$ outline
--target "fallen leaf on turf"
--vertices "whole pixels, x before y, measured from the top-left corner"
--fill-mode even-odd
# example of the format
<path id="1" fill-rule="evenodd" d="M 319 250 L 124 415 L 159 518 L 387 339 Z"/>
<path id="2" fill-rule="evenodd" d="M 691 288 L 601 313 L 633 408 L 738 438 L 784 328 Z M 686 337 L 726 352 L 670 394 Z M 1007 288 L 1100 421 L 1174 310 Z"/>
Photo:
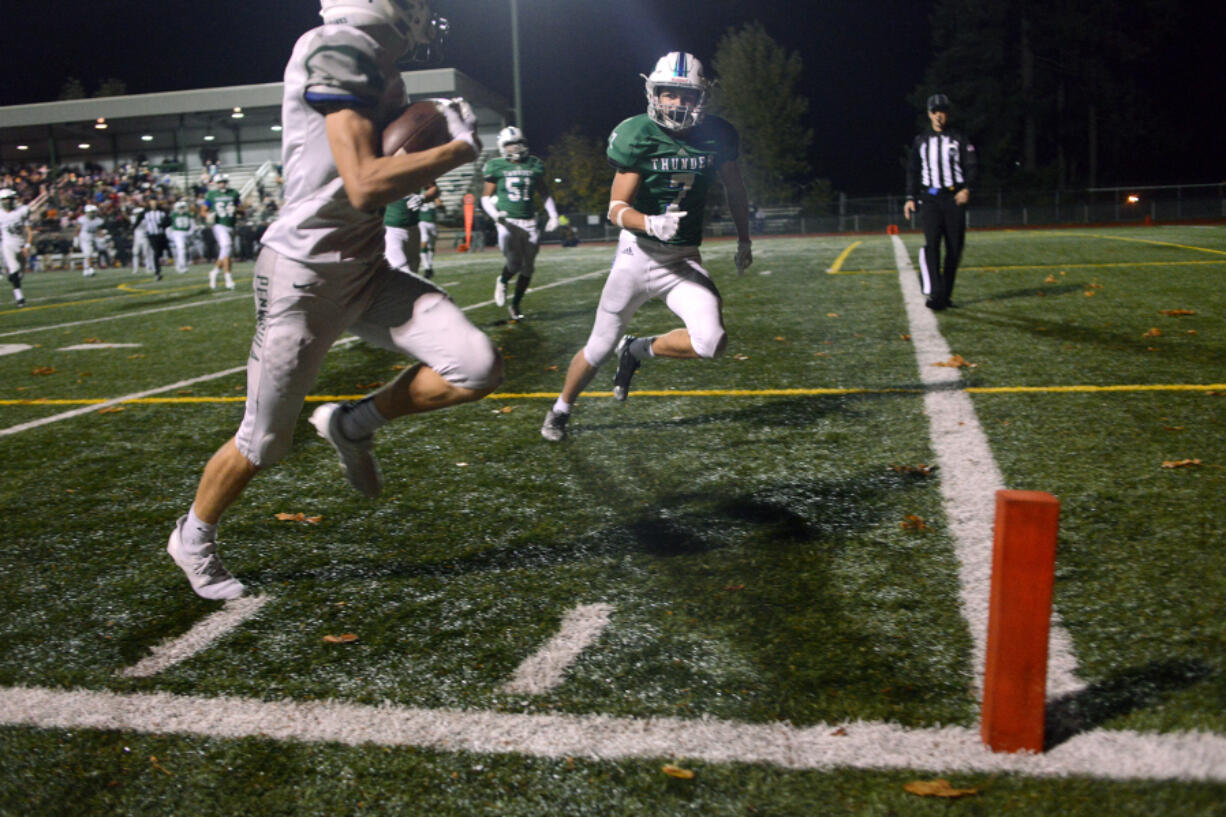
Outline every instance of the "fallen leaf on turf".
<path id="1" fill-rule="evenodd" d="M 1092 290 L 1088 290 L 1083 293 L 1087 297 L 1093 297 L 1096 293 Z"/>
<path id="2" fill-rule="evenodd" d="M 114 406 L 98 409 L 96 413 L 105 414 L 122 412 L 126 409 L 121 406 Z"/>
<path id="3" fill-rule="evenodd" d="M 53 374 L 57 371 L 54 367 L 43 366 L 37 367 L 32 370 L 32 375 L 48 375 Z"/>
<path id="4" fill-rule="evenodd" d="M 305 522 L 311 524 L 317 524 L 322 520 L 322 516 L 307 516 L 301 512 L 296 513 L 276 513 L 275 516 L 279 521 L 292 521 Z"/>
<path id="5" fill-rule="evenodd" d="M 194 392 L 189 389 L 184 389 L 182 390 L 178 390 L 175 394 L 182 395 L 190 395 Z"/>
<path id="6" fill-rule="evenodd" d="M 845 728 L 839 727 L 830 734 L 833 736 L 847 736 L 848 734 Z"/>
<path id="7" fill-rule="evenodd" d="M 953 788 L 946 779 L 937 779 L 929 781 L 912 781 L 904 785 L 904 791 L 919 796 L 928 797 L 957 798 L 979 794 L 978 790 L 973 788 L 961 789 Z"/>
<path id="8" fill-rule="evenodd" d="M 922 517 L 912 514 L 906 516 L 900 525 L 903 529 L 920 531 L 929 530 Z"/>
<path id="9" fill-rule="evenodd" d="M 1044 279 L 1044 283 L 1055 283 L 1058 281 L 1054 275 L 1049 275 Z"/>
<path id="10" fill-rule="evenodd" d="M 97 344 L 103 342 L 98 338 L 91 337 L 86 339 L 82 342 L 89 344 Z"/>
<path id="11" fill-rule="evenodd" d="M 544 369 L 547 371 L 558 371 L 559 367 L 556 365 L 550 365 L 552 366 L 548 366 Z"/>
<path id="12" fill-rule="evenodd" d="M 1198 334 L 1197 330 L 1186 330 L 1186 334 L 1191 335 L 1196 335 Z"/>
<path id="13" fill-rule="evenodd" d="M 900 334 L 900 339 L 906 341 L 910 341 L 911 339 L 911 335 L 909 334 Z"/>
<path id="14" fill-rule="evenodd" d="M 740 591 L 744 589 L 746 585 L 740 584 L 731 584 L 723 587 L 723 590 L 733 592 Z"/>
<path id="15" fill-rule="evenodd" d="M 930 476 L 937 466 L 929 466 L 922 463 L 916 466 L 895 464 L 890 466 L 893 471 L 901 473 L 916 473 L 925 476 Z"/>
<path id="16" fill-rule="evenodd" d="M 457 462 L 456 465 L 458 467 L 467 467 L 469 463 L 465 462 Z"/>
<path id="17" fill-rule="evenodd" d="M 662 767 L 662 771 L 667 775 L 675 778 L 689 780 L 695 778 L 695 773 L 690 770 L 682 768 L 672 764 L 667 764 Z"/>
<path id="18" fill-rule="evenodd" d="M 830 318 L 839 318 L 841 314 L 834 312 L 830 312 L 825 315 Z"/>
<path id="19" fill-rule="evenodd" d="M 358 383 L 354 386 L 359 389 L 373 389 L 378 388 L 384 385 L 382 381 L 375 381 L 368 383 Z"/>
<path id="20" fill-rule="evenodd" d="M 1172 309 L 1168 310 L 1159 310 L 1159 314 L 1171 317 L 1189 316 L 1197 314 L 1195 310 L 1185 309 Z"/>
<path id="21" fill-rule="evenodd" d="M 180 331 L 186 332 L 189 331 L 193 331 L 193 327 L 191 326 L 182 326 L 177 329 Z"/>
<path id="22" fill-rule="evenodd" d="M 346 633 L 339 635 L 327 635 L 323 636 L 323 641 L 330 643 L 352 643 L 358 641 L 359 639 L 357 635 L 353 633 Z"/>
<path id="23" fill-rule="evenodd" d="M 129 357 L 126 358 L 130 360 L 135 359 L 140 359 L 145 357 L 146 355 L 142 353 L 138 353 L 127 356 Z"/>
<path id="24" fill-rule="evenodd" d="M 1200 459 L 1181 459 L 1183 460 L 1167 461 L 1163 462 L 1161 467 L 1165 469 L 1170 469 L 1190 467 L 1198 467 L 1204 464 Z"/>
<path id="25" fill-rule="evenodd" d="M 776 336 L 774 339 L 775 341 L 782 342 L 786 340 L 787 339 L 783 336 Z"/>
<path id="26" fill-rule="evenodd" d="M 1168 431 L 1181 431 L 1185 430 L 1185 427 L 1181 426 L 1164 426 L 1164 429 Z"/>
<path id="27" fill-rule="evenodd" d="M 954 354 L 951 358 L 946 361 L 942 361 L 931 364 L 932 366 L 939 367 L 962 368 L 973 368 L 978 365 L 966 361 L 960 354 Z"/>
<path id="28" fill-rule="evenodd" d="M 172 773 L 162 766 L 158 760 L 157 756 L 150 756 L 149 760 L 154 768 L 160 771 L 169 776 L 173 776 Z"/>
<path id="29" fill-rule="evenodd" d="M 1162 330 L 1156 327 L 1153 327 L 1143 334 L 1142 337 L 1145 338 L 1161 337 L 1163 334 Z"/>
<path id="30" fill-rule="evenodd" d="M 499 411 L 499 413 L 506 414 L 512 413 L 514 409 L 510 406 L 503 406 Z"/>
<path id="31" fill-rule="evenodd" d="M 751 359 L 747 356 L 742 354 L 736 354 L 738 355 L 734 355 L 734 359 L 737 360 L 742 360 L 740 361 Z"/>

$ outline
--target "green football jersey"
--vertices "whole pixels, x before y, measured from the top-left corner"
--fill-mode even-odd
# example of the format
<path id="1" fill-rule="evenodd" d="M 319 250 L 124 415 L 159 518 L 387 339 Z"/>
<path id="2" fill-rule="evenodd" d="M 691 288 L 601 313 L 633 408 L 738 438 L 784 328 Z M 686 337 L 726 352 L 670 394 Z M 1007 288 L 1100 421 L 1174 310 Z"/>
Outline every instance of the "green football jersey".
<path id="1" fill-rule="evenodd" d="M 435 223 L 437 219 L 437 203 L 434 201 L 428 201 L 423 204 L 419 212 L 419 218 L 421 222 L 430 223 Z"/>
<path id="2" fill-rule="evenodd" d="M 688 214 L 680 221 L 676 236 L 666 243 L 671 245 L 698 246 L 702 240 L 703 215 L 710 187 L 718 178 L 718 169 L 724 162 L 737 160 L 739 153 L 739 137 L 732 125 L 720 117 L 708 116 L 696 127 L 684 133 L 673 133 L 662 128 L 647 115 L 643 114 L 626 119 L 613 130 L 608 141 L 607 158 L 616 168 L 637 173 L 643 178 L 631 206 L 647 215 L 662 215 L 671 204 Z"/>
<path id="3" fill-rule="evenodd" d="M 384 225 L 390 227 L 405 228 L 416 226 L 419 221 L 419 211 L 408 207 L 405 199 L 399 199 L 387 205 L 384 214 Z"/>
<path id="4" fill-rule="evenodd" d="M 215 213 L 215 223 L 223 226 L 234 227 L 236 222 L 240 197 L 238 191 L 230 189 L 208 191 L 205 197 L 206 205 Z"/>
<path id="5" fill-rule="evenodd" d="M 483 170 L 483 179 L 496 185 L 495 195 L 497 209 L 507 213 L 509 218 L 527 219 L 535 217 L 534 195 L 539 195 L 545 176 L 545 165 L 538 157 L 529 155 L 523 162 L 516 162 L 499 157 L 493 158 L 486 163 Z"/>
<path id="6" fill-rule="evenodd" d="M 171 224 L 171 228 L 176 231 L 187 232 L 191 231 L 194 225 L 194 219 L 189 212 L 175 211 L 172 215 Z"/>

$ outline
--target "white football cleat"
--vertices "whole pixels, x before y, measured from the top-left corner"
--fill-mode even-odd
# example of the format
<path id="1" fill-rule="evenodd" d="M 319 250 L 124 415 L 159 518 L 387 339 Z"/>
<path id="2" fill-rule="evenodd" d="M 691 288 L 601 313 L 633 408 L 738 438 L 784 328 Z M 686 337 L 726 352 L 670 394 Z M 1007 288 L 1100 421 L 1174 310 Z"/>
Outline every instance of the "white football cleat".
<path id="1" fill-rule="evenodd" d="M 557 442 L 564 440 L 567 436 L 567 424 L 570 418 L 570 414 L 557 412 L 551 409 L 547 413 L 541 429 L 541 434 L 543 438 L 550 441 Z"/>
<path id="2" fill-rule="evenodd" d="M 372 452 L 373 444 L 373 434 L 359 440 L 351 440 L 344 435 L 340 427 L 342 404 L 332 402 L 321 405 L 311 415 L 310 422 L 316 428 L 318 435 L 330 442 L 338 454 L 347 479 L 353 488 L 363 495 L 373 498 L 381 493 L 382 479 L 377 462 Z"/>
<path id="3" fill-rule="evenodd" d="M 507 291 L 506 283 L 499 277 L 496 283 L 493 299 L 496 306 L 502 307 L 506 305 Z"/>
<path id="4" fill-rule="evenodd" d="M 186 515 L 179 519 L 168 541 L 167 552 L 186 575 L 194 591 L 203 598 L 215 600 L 224 600 L 238 598 L 244 594 L 246 588 L 223 565 L 216 551 L 217 547 L 215 542 L 210 542 L 198 553 L 188 553 L 184 548 L 180 533 L 182 526 L 187 518 Z"/>

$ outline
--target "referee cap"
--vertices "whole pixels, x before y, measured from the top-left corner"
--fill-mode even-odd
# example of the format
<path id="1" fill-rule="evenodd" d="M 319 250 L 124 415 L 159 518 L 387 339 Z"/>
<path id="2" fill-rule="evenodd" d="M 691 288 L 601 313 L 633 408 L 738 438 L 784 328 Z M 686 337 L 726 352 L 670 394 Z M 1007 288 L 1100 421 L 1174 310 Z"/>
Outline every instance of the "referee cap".
<path id="1" fill-rule="evenodd" d="M 927 99 L 927 110 L 930 112 L 941 110 L 947 111 L 952 107 L 948 97 L 943 94 L 934 94 Z"/>

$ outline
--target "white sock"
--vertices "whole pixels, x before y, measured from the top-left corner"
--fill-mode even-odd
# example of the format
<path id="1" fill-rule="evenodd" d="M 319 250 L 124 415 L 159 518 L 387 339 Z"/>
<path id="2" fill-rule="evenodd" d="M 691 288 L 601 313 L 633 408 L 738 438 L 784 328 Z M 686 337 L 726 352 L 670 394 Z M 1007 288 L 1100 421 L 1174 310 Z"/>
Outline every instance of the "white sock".
<path id="1" fill-rule="evenodd" d="M 225 272 L 224 279 L 225 277 L 225 285 L 229 288 L 234 288 L 235 284 L 234 280 L 230 272 Z"/>
<path id="2" fill-rule="evenodd" d="M 652 344 L 655 339 L 654 335 L 651 337 L 641 337 L 636 339 L 630 343 L 629 349 L 632 356 L 641 361 L 654 356 L 652 349 Z"/>
<path id="3" fill-rule="evenodd" d="M 360 440 L 369 436 L 389 421 L 379 412 L 372 397 L 367 397 L 354 404 L 343 407 L 340 423 L 340 431 L 351 440 Z"/>
<path id="4" fill-rule="evenodd" d="M 14 293 L 15 301 L 20 301 L 24 299 L 24 297 L 21 288 L 14 288 Z"/>
<path id="5" fill-rule="evenodd" d="M 571 413 L 573 407 L 571 403 L 567 403 L 560 395 L 555 402 L 552 409 L 556 414 L 567 414 Z"/>
<path id="6" fill-rule="evenodd" d="M 209 283 L 211 289 L 216 287 L 217 278 L 220 272 L 220 268 L 214 267 L 209 274 Z"/>
<path id="7" fill-rule="evenodd" d="M 185 550 L 192 552 L 198 552 L 207 545 L 215 542 L 218 525 L 204 522 L 195 514 L 194 504 L 182 526 L 181 540 Z"/>

